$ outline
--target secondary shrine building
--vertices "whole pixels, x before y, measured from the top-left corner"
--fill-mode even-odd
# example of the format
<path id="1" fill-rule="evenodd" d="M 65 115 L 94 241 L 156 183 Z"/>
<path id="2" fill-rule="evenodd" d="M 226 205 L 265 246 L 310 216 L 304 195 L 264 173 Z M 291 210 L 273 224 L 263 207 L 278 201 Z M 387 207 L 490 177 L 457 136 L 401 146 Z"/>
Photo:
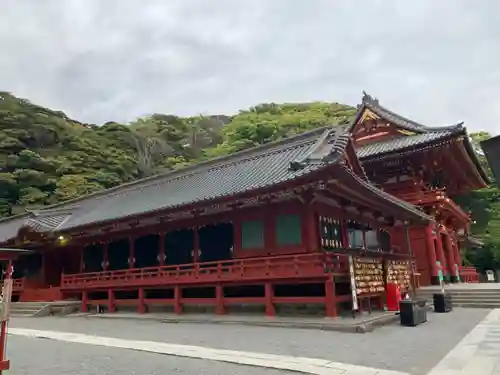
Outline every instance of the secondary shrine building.
<path id="1" fill-rule="evenodd" d="M 328 316 L 336 316 L 340 309 L 383 308 L 390 285 L 406 290 L 413 286 L 435 284 L 440 277 L 452 281 L 477 281 L 476 270 L 462 266 L 461 253 L 462 239 L 468 237 L 469 215 L 453 202 L 453 197 L 486 186 L 488 182 L 462 124 L 444 127 L 427 127 L 400 116 L 380 106 L 377 100 L 365 94 L 354 121 L 349 125 L 323 128 L 232 155 L 138 181 L 43 209 L 31 211 L 0 221 L 0 247 L 32 250 L 29 254 L 22 254 L 14 265 L 14 299 L 25 301 L 82 300 L 82 312 L 99 305 L 111 312 L 121 309 L 133 309 L 141 313 L 161 309 L 171 309 L 177 313 L 201 307 L 219 314 L 250 307 L 270 315 L 284 311 L 291 305 L 315 307 Z"/>

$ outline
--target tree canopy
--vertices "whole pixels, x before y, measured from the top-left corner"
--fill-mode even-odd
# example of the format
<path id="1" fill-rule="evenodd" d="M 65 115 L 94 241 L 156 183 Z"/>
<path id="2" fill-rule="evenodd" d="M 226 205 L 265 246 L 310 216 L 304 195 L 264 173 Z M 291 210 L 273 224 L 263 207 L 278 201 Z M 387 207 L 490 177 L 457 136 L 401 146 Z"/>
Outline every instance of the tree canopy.
<path id="1" fill-rule="evenodd" d="M 261 104 L 232 116 L 223 115 L 182 117 L 163 114 L 153 114 L 136 120 L 128 124 L 122 124 L 110 121 L 100 126 L 78 122 L 68 117 L 65 113 L 44 108 L 6 92 L 0 92 L 0 217 L 13 215 L 27 209 L 60 202 L 154 174 L 166 169 L 176 169 L 211 158 L 225 155 L 319 127 L 334 124 L 348 124 L 356 114 L 356 108 L 342 104 L 318 102 L 291 104 Z M 473 192 L 457 199 L 465 208 L 471 210 L 475 219 L 473 234 L 485 241 L 485 249 L 468 255 L 468 259 L 474 263 L 481 263 L 481 267 L 500 266 L 500 190 L 494 187 Z M 488 138 L 489 134 L 483 132 L 472 135 L 473 141 L 478 142 Z"/>

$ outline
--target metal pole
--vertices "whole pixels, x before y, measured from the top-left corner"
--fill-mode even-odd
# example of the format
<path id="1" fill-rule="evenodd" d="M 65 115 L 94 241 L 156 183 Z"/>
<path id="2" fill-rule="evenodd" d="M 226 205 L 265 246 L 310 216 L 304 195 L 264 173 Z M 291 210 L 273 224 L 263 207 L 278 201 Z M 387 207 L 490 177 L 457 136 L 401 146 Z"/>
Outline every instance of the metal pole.
<path id="1" fill-rule="evenodd" d="M 415 279 L 413 263 L 413 254 L 410 237 L 409 232 L 409 228 L 407 224 L 405 224 L 405 233 L 408 251 L 410 258 L 410 295 L 412 299 L 416 296 L 415 283 Z"/>

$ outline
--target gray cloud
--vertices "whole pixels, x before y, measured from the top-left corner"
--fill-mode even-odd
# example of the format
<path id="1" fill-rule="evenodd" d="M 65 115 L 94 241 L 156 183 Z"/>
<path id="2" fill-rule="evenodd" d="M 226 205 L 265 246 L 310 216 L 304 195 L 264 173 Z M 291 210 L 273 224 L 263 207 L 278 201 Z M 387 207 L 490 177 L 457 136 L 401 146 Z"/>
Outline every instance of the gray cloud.
<path id="1" fill-rule="evenodd" d="M 421 1 L 375 0 L 344 1 L 326 0 L 164 0 L 140 2 L 135 0 L 4 0 L 0 17 L 0 87 L 39 104 L 66 111 L 71 117 L 87 122 L 130 121 L 139 116 L 155 112 L 185 114 L 208 113 L 230 113 L 263 102 L 335 101 L 354 105 L 358 103 L 363 89 L 378 97 L 387 107 L 427 124 L 437 125 L 465 121 L 470 129 L 500 133 L 496 120 L 500 115 L 500 2 L 493 0 L 470 1 L 466 0 Z"/>

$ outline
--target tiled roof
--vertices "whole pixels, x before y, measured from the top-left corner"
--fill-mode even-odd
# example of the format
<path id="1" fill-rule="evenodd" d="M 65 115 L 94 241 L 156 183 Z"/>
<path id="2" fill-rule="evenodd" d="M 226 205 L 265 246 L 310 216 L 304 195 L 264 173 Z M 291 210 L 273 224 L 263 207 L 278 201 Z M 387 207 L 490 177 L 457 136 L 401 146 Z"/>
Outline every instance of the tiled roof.
<path id="1" fill-rule="evenodd" d="M 446 139 L 458 132 L 455 130 L 445 130 L 440 132 L 432 132 L 409 136 L 404 136 L 388 140 L 365 145 L 357 149 L 357 155 L 361 160 L 372 157 L 382 156 L 386 154 L 390 154 L 406 150 L 410 150 L 419 146 L 424 146 L 430 143 Z"/>
<path id="2" fill-rule="evenodd" d="M 463 122 L 454 125 L 444 126 L 437 126 L 431 127 L 423 125 L 400 115 L 380 105 L 378 99 L 372 97 L 365 92 L 363 94 L 362 103 L 358 111 L 358 114 L 352 124 L 353 128 L 356 124 L 358 119 L 364 108 L 367 108 L 385 120 L 398 126 L 404 129 L 418 133 L 439 132 L 450 130 L 461 130 L 463 127 Z"/>
<path id="3" fill-rule="evenodd" d="M 132 183 L 56 207 L 29 213 L 20 218 L 14 218 L 0 223 L 0 242 L 12 238 L 22 226 L 30 226 L 33 230 L 46 231 L 66 230 L 95 223 L 114 220 L 146 213 L 234 195 L 290 181 L 343 159 L 344 151 L 350 139 L 349 134 L 341 127 L 319 129 L 233 155 Z M 383 199 L 398 206 L 400 211 L 407 211 L 415 217 L 426 220 L 427 216 L 416 208 L 384 193 L 372 186 L 363 178 L 359 178 L 367 192 L 371 194 L 382 194 Z"/>
<path id="4" fill-rule="evenodd" d="M 28 217 L 27 215 L 23 215 L 5 219 L 0 222 L 0 243 L 3 243 L 16 236 L 18 232 L 25 224 L 25 222 Z"/>
<path id="5" fill-rule="evenodd" d="M 316 142 L 325 130 L 321 129 L 288 140 L 288 142 L 279 142 L 240 153 L 234 156 L 198 165 L 194 167 L 165 174 L 156 180 L 146 184 L 141 184 L 98 197 L 61 226 L 60 229 L 67 229 L 97 222 L 127 217 L 149 212 L 156 211 L 243 193 L 249 191 L 270 186 L 289 181 L 318 169 L 327 164 L 336 162 L 341 155 L 338 144 L 329 144 L 322 150 L 324 158 L 330 155 L 330 159 L 316 163 L 308 163 L 302 168 L 289 168 L 292 162 L 310 153 L 312 148 L 316 147 Z M 336 131 L 328 130 L 328 138 L 333 137 Z"/>
<path id="6" fill-rule="evenodd" d="M 469 156 L 486 184 L 490 183 L 489 178 L 481 163 L 478 158 L 476 151 L 471 143 L 466 130 L 462 122 L 455 125 L 447 126 L 426 126 L 406 118 L 380 105 L 378 100 L 364 92 L 361 105 L 355 118 L 351 124 L 350 131 L 352 132 L 358 121 L 364 109 L 367 108 L 385 120 L 396 125 L 401 128 L 408 130 L 417 134 L 397 138 L 372 144 L 366 145 L 357 150 L 358 156 L 361 160 L 373 157 L 382 157 L 390 154 L 394 152 L 400 152 L 423 147 L 434 142 L 438 142 L 452 136 L 464 135 L 464 146 Z"/>

